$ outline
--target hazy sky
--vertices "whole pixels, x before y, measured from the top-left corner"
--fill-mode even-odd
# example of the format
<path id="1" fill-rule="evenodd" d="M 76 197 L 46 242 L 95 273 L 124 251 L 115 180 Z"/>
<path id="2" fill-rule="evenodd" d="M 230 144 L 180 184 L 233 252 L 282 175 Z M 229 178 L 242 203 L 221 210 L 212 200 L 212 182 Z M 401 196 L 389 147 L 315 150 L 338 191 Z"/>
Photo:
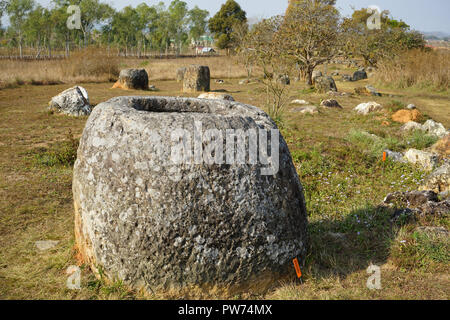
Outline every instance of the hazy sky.
<path id="1" fill-rule="evenodd" d="M 394 17 L 403 20 L 409 24 L 415 29 L 426 32 L 435 31 L 440 31 L 450 33 L 450 0 L 337 0 L 337 6 L 340 8 L 343 15 L 348 15 L 352 12 L 351 7 L 353 6 L 358 9 L 372 5 L 376 5 L 383 10 L 389 10 Z M 262 18 L 284 13 L 287 6 L 288 0 L 237 0 L 250 18 Z M 220 6 L 227 0 L 184 0 L 191 8 L 197 5 L 203 9 L 207 9 L 212 15 L 220 9 Z M 121 8 L 127 5 L 135 5 L 144 2 L 151 5 L 157 3 L 161 0 L 114 0 L 104 0 L 117 8 Z M 46 4 L 51 0 L 38 0 L 39 3 Z M 170 0 L 165 0 L 166 4 L 170 3 Z"/>

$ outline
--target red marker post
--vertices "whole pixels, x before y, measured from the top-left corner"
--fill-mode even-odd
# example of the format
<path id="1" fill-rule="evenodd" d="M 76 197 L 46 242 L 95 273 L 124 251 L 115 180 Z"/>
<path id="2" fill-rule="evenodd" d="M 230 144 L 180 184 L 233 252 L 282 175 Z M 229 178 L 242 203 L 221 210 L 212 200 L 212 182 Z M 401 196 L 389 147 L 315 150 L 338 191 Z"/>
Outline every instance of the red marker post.
<path id="1" fill-rule="evenodd" d="M 296 257 L 293 261 L 294 266 L 296 271 L 297 276 L 301 283 L 302 283 L 301 276 L 302 278 L 302 273 L 300 268 L 298 259 Z"/>

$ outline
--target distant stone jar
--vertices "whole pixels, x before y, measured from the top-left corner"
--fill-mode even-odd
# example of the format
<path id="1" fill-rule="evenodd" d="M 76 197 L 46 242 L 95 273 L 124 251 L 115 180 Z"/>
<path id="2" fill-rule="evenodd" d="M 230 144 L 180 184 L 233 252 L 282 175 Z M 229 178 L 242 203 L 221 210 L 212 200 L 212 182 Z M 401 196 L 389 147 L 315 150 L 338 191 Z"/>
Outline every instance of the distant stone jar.
<path id="1" fill-rule="evenodd" d="M 125 69 L 120 72 L 119 79 L 112 88 L 118 88 L 128 90 L 128 89 L 141 90 L 149 90 L 149 79 L 147 71 L 144 69 Z"/>
<path id="2" fill-rule="evenodd" d="M 291 262 L 296 257 L 304 261 L 308 244 L 306 211 L 304 194 L 286 142 L 278 132 L 276 125 L 264 112 L 255 107 L 231 101 L 164 97 L 118 97 L 98 105 L 88 120 L 82 136 L 74 169 L 73 190 L 75 210 L 75 228 L 76 242 L 82 258 L 97 275 L 100 267 L 107 279 L 121 279 L 129 288 L 161 292 L 174 291 L 184 294 L 195 291 L 233 294 L 246 291 L 259 292 L 269 288 L 279 280 L 296 276 Z M 261 145 L 261 132 L 267 132 L 268 150 L 259 149 L 259 161 L 238 160 L 237 150 L 251 151 L 256 145 Z M 219 141 L 219 133 L 223 133 L 223 159 L 219 155 L 219 149 L 209 150 L 207 141 Z M 190 161 L 172 162 L 180 159 L 172 147 L 182 145 L 185 154 L 191 153 Z M 259 144 L 251 143 L 252 130 L 259 133 Z M 267 162 L 262 161 L 262 154 L 268 155 Z M 226 139 L 231 130 L 237 134 Z M 272 147 L 278 143 L 278 153 Z M 220 161 L 210 162 L 210 156 Z M 178 136 L 177 131 L 187 135 Z"/>
<path id="3" fill-rule="evenodd" d="M 183 92 L 189 93 L 196 92 L 210 92 L 210 69 L 206 66 L 192 65 L 187 67 L 184 73 L 183 84 Z"/>
<path id="4" fill-rule="evenodd" d="M 322 93 L 326 93 L 330 91 L 337 92 L 337 87 L 333 78 L 329 76 L 320 76 L 315 78 L 314 85 L 317 92 Z"/>

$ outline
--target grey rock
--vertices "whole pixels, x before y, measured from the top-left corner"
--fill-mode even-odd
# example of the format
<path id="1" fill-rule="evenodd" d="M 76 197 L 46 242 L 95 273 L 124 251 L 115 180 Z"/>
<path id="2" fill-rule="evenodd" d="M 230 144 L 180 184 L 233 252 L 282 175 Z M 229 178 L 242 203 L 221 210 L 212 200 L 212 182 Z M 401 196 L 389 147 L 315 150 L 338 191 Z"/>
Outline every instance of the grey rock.
<path id="1" fill-rule="evenodd" d="M 203 161 L 196 163 L 175 164 L 171 159 L 174 144 L 183 145 L 180 139 L 171 140 L 173 131 L 182 128 L 193 135 L 214 128 L 222 132 L 229 129 L 277 129 L 275 123 L 262 111 L 255 107 L 231 101 L 162 97 L 117 97 L 97 106 L 87 121 L 81 140 L 74 169 L 73 190 L 75 209 L 75 233 L 77 245 L 84 259 L 97 274 L 99 265 L 107 278 L 123 280 L 128 287 L 147 290 L 146 284 L 155 292 L 169 290 L 186 291 L 200 289 L 204 292 L 224 288 L 229 292 L 240 292 L 253 288 L 264 290 L 280 279 L 292 273 L 292 259 L 297 256 L 303 261 L 308 246 L 307 219 L 304 194 L 286 142 L 280 134 L 279 171 L 274 175 L 262 175 L 265 164 L 207 164 Z M 244 138 L 246 151 L 249 147 L 249 140 Z M 201 122 L 203 130 L 194 128 Z M 274 163 L 274 158 L 269 158 L 269 165 Z"/>
<path id="2" fill-rule="evenodd" d="M 366 92 L 371 95 L 373 96 L 377 96 L 380 97 L 383 95 L 377 91 L 373 86 L 367 85 L 365 88 Z"/>
<path id="3" fill-rule="evenodd" d="M 414 110 L 418 108 L 413 104 L 409 104 L 407 107 L 408 110 Z"/>
<path id="4" fill-rule="evenodd" d="M 444 165 L 438 168 L 431 173 L 426 179 L 424 185 L 421 186 L 420 190 L 431 190 L 437 193 L 445 192 L 450 190 L 450 164 L 446 163 Z"/>
<path id="5" fill-rule="evenodd" d="M 424 170 L 429 171 L 433 170 L 434 168 L 438 163 L 438 155 L 433 153 L 428 152 L 415 149 L 410 149 L 404 154 L 404 159 L 410 163 L 419 166 Z"/>
<path id="6" fill-rule="evenodd" d="M 339 104 L 337 100 L 332 99 L 329 99 L 322 101 L 321 104 L 322 107 L 331 108 L 343 109 L 341 105 Z"/>
<path id="7" fill-rule="evenodd" d="M 422 128 L 427 132 L 432 135 L 434 135 L 440 138 L 442 138 L 448 134 L 447 130 L 446 129 L 443 125 L 443 124 L 435 122 L 434 120 L 428 120 L 423 124 Z"/>
<path id="8" fill-rule="evenodd" d="M 214 92 L 210 92 L 206 93 L 203 93 L 197 97 L 200 99 L 205 99 L 222 100 L 235 101 L 235 100 L 232 95 L 224 93 Z"/>
<path id="9" fill-rule="evenodd" d="M 401 163 L 405 163 L 408 162 L 404 159 L 404 155 L 403 154 L 399 152 L 395 152 L 387 149 L 388 150 L 385 150 L 387 158 L 388 159 L 392 160 L 392 161 Z"/>
<path id="10" fill-rule="evenodd" d="M 76 117 L 89 115 L 92 110 L 89 100 L 88 93 L 84 88 L 79 86 L 74 87 L 64 91 L 58 95 L 52 98 L 49 104 L 48 110 L 55 112 L 62 113 L 67 115 Z"/>
<path id="11" fill-rule="evenodd" d="M 416 122 L 412 121 L 411 121 L 409 122 L 408 122 L 401 127 L 400 130 L 405 131 L 419 130 L 423 130 L 423 129 L 422 125 Z"/>
<path id="12" fill-rule="evenodd" d="M 210 70 L 208 66 L 192 65 L 187 67 L 186 71 L 184 75 L 183 86 L 183 92 L 210 92 Z"/>
<path id="13" fill-rule="evenodd" d="M 120 71 L 117 87 L 120 87 L 124 89 L 144 90 L 148 90 L 149 84 L 148 72 L 144 69 L 125 69 Z"/>
<path id="14" fill-rule="evenodd" d="M 366 102 L 368 103 L 363 103 L 358 105 L 354 110 L 359 114 L 366 115 L 371 114 L 369 113 L 379 112 L 383 110 L 383 106 L 375 102 Z"/>
<path id="15" fill-rule="evenodd" d="M 366 71 L 363 69 L 355 72 L 354 73 L 352 77 L 352 81 L 356 81 L 363 80 L 368 78 Z"/>
<path id="16" fill-rule="evenodd" d="M 314 84 L 317 91 L 317 92 L 321 93 L 325 93 L 331 91 L 338 91 L 334 80 L 332 77 L 327 76 L 323 76 L 321 77 L 317 77 L 315 80 Z"/>

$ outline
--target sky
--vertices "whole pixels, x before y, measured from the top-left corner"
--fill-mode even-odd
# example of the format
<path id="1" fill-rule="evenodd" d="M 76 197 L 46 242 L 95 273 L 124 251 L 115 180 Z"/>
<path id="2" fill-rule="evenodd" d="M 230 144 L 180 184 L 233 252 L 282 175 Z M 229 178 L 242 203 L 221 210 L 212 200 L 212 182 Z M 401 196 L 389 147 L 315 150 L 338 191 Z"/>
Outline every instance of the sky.
<path id="1" fill-rule="evenodd" d="M 414 29 L 425 32 L 433 32 L 438 31 L 450 34 L 450 0 L 337 0 L 337 6 L 345 17 L 350 15 L 354 6 L 356 9 L 365 8 L 371 5 L 376 5 L 383 10 L 389 10 L 394 18 L 401 19 L 410 25 Z M 288 0 L 236 0 L 247 13 L 247 18 L 262 18 L 284 13 L 287 7 Z M 226 0 L 184 0 L 191 9 L 196 5 L 209 11 L 211 15 L 217 12 Z M 129 5 L 135 6 L 143 2 L 152 5 L 157 3 L 161 0 L 102 0 L 119 9 Z M 51 0 L 36 0 L 42 4 L 48 4 Z M 171 0 L 166 0 L 165 3 L 169 4 Z"/>

